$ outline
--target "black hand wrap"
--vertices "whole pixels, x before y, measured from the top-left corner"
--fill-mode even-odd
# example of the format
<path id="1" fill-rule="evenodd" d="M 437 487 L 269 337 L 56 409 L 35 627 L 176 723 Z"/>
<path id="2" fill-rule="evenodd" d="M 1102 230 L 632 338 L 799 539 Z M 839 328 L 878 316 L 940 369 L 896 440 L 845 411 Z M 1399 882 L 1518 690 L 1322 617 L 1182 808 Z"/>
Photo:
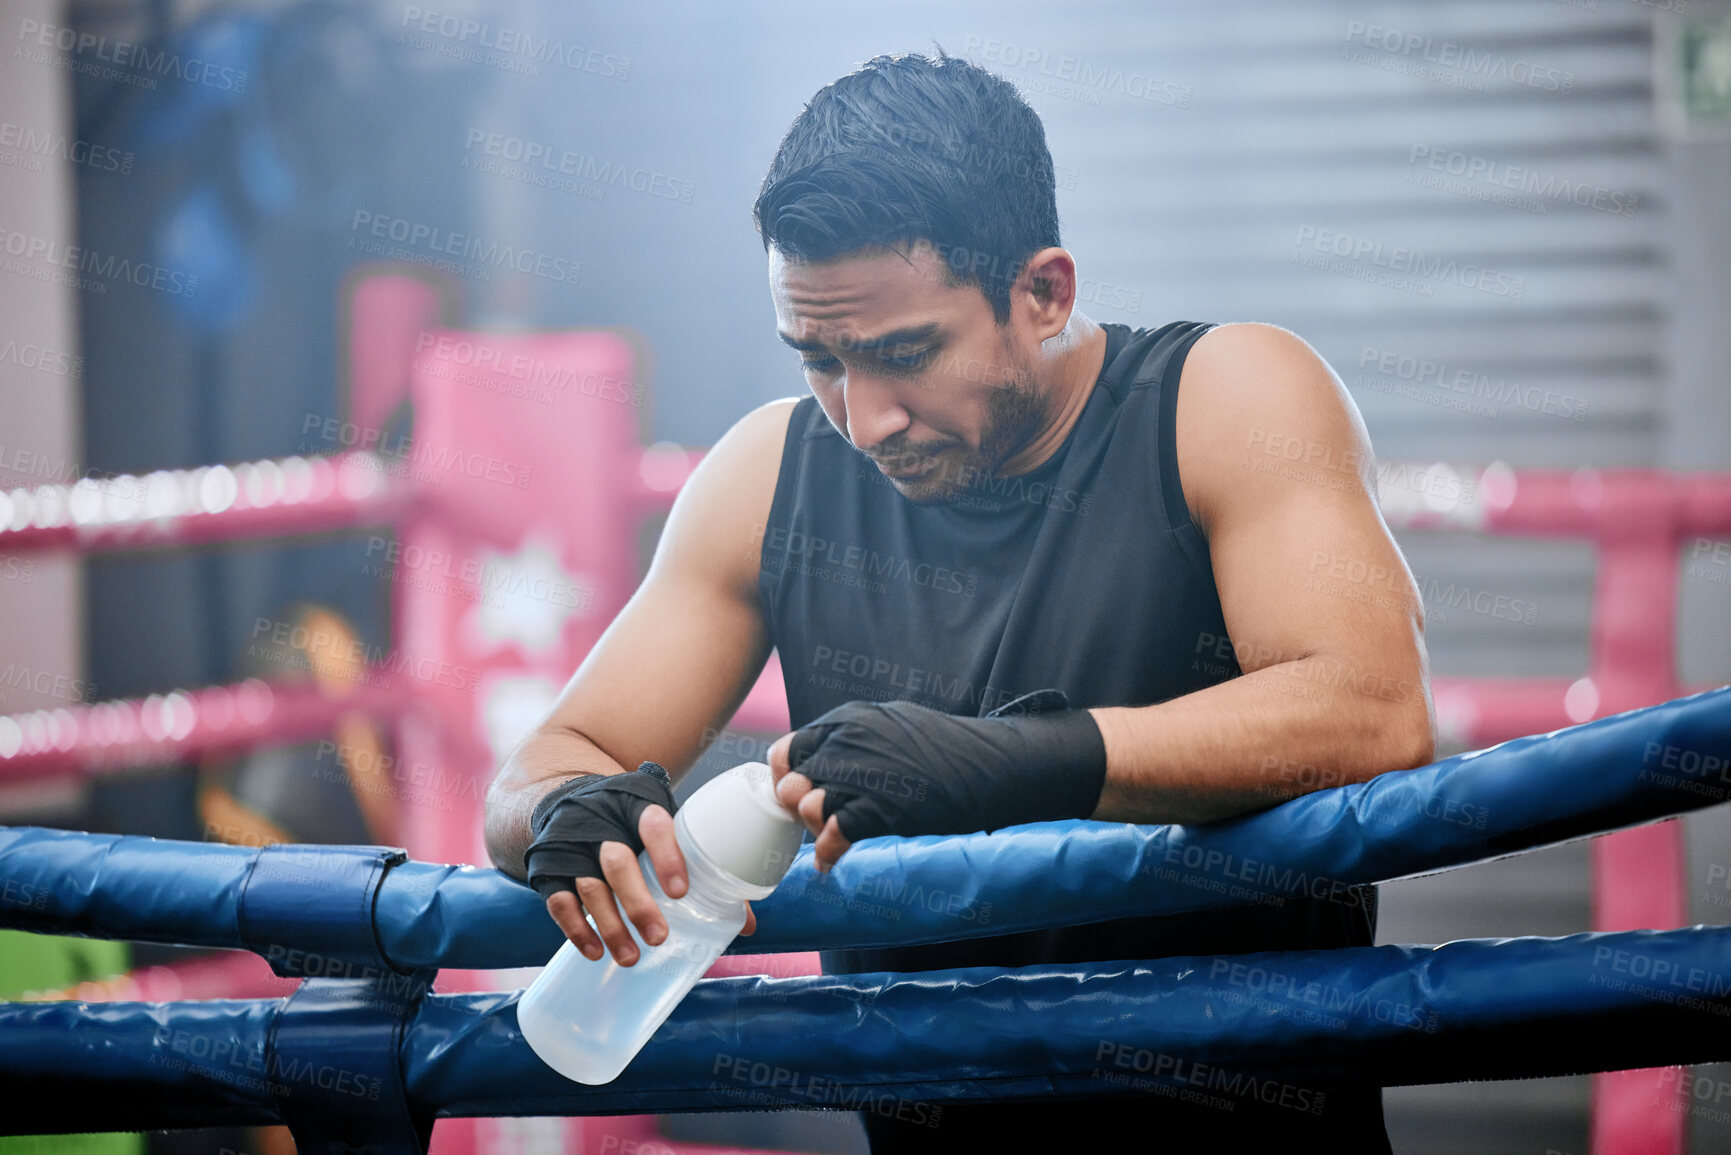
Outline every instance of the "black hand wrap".
<path id="1" fill-rule="evenodd" d="M 981 718 L 950 715 L 905 701 L 845 703 L 796 731 L 788 748 L 789 766 L 825 790 L 823 818 L 837 815 L 841 833 L 852 842 L 875 836 L 965 833 L 1039 821 L 1089 817 L 1097 805 L 1106 777 L 1105 741 L 1087 710 L 1068 710 L 1065 695 L 1054 689 L 1025 695 Z"/>
<path id="2" fill-rule="evenodd" d="M 627 844 L 638 855 L 645 849 L 638 831 L 639 818 L 649 805 L 662 805 L 671 816 L 676 807 L 667 770 L 655 763 L 645 760 L 634 772 L 611 775 L 583 774 L 548 792 L 534 807 L 529 824 L 533 840 L 523 856 L 529 884 L 545 899 L 560 891 L 575 892 L 574 879 L 582 877 L 605 878 L 599 859 L 601 844 L 610 840 Z"/>

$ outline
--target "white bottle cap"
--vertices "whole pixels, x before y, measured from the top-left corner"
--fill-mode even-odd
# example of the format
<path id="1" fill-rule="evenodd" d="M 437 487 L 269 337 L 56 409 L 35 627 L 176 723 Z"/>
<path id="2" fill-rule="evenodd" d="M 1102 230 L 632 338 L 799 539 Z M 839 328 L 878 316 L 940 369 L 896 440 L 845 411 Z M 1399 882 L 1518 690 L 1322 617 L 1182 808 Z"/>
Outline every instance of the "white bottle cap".
<path id="1" fill-rule="evenodd" d="M 677 812 L 677 819 L 698 850 L 716 865 L 749 886 L 774 888 L 786 872 L 804 836 L 803 822 L 776 799 L 771 769 L 764 763 L 750 761 L 724 772 L 702 785 Z"/>

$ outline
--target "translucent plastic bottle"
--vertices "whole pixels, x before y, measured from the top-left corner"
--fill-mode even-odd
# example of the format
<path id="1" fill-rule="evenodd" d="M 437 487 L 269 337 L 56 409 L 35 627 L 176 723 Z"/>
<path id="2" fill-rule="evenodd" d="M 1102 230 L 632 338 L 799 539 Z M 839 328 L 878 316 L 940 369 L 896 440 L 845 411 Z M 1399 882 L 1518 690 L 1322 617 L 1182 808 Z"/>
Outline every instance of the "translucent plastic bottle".
<path id="1" fill-rule="evenodd" d="M 641 954 L 632 967 L 619 966 L 609 950 L 598 960 L 588 960 L 567 940 L 521 997 L 517 1009 L 519 1028 L 538 1057 L 565 1077 L 586 1084 L 606 1084 L 617 1077 L 744 926 L 747 901 L 771 895 L 791 862 L 804 834 L 801 822 L 775 799 L 770 769 L 762 763 L 746 763 L 728 770 L 702 786 L 675 815 L 675 836 L 687 866 L 688 888 L 686 896 L 671 900 L 662 890 L 646 850 L 638 859 L 650 893 L 668 924 L 668 935 L 659 947 L 645 944 L 628 917 L 624 923 Z"/>

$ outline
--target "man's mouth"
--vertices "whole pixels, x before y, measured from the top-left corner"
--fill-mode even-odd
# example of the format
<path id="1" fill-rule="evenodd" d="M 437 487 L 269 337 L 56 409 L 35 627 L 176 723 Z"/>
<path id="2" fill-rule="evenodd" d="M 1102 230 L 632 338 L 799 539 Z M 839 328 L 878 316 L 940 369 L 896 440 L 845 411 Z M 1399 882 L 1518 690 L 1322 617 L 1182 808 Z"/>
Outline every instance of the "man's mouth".
<path id="1" fill-rule="evenodd" d="M 898 480 L 908 480 L 922 475 L 930 471 L 936 464 L 936 458 L 917 459 L 917 463 L 910 466 L 898 464 L 905 459 L 876 460 L 880 470 L 888 477 Z"/>

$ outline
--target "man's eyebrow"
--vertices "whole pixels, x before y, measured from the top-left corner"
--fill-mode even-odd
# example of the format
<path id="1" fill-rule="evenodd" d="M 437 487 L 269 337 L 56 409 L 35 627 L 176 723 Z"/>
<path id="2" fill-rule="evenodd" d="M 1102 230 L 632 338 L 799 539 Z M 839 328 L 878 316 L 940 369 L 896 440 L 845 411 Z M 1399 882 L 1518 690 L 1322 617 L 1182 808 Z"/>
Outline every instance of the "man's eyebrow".
<path id="1" fill-rule="evenodd" d="M 849 343 L 852 348 L 863 350 L 879 350 L 892 347 L 917 344 L 936 334 L 941 327 L 939 323 L 933 322 L 889 332 L 880 336 Z M 824 351 L 828 348 L 821 342 L 796 340 L 785 332 L 778 330 L 777 334 L 783 342 L 799 351 Z"/>
<path id="2" fill-rule="evenodd" d="M 784 331 L 777 330 L 777 335 L 782 341 L 796 350 L 805 351 L 818 351 L 824 349 L 820 343 L 797 340 Z"/>

